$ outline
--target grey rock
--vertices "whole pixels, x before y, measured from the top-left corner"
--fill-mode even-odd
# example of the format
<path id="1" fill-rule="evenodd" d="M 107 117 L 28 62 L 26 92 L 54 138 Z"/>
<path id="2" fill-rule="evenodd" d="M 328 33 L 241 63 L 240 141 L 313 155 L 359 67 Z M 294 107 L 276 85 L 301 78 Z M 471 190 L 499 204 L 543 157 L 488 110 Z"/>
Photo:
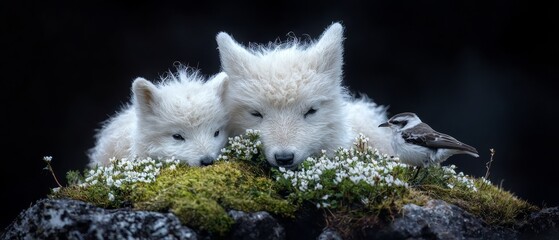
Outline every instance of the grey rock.
<path id="1" fill-rule="evenodd" d="M 67 199 L 41 199 L 29 208 L 21 212 L 0 236 L 0 239 L 214 239 L 211 235 L 206 236 L 181 224 L 174 214 L 124 209 L 104 209 L 79 201 Z M 404 206 L 401 216 L 390 222 L 376 224 L 357 229 L 351 234 L 353 239 L 502 239 L 517 239 L 521 240 L 542 239 L 546 240 L 559 239 L 559 207 L 547 208 L 531 214 L 513 227 L 489 226 L 480 219 L 458 207 L 440 200 L 431 200 L 424 206 L 409 204 Z M 340 240 L 344 238 L 335 228 L 324 228 L 324 215 L 302 211 L 304 216 L 299 219 L 278 221 L 270 214 L 264 211 L 249 213 L 230 209 L 229 214 L 236 222 L 225 239 L 237 239 L 248 240 L 257 239 L 272 240 L 295 239 Z"/>
<path id="2" fill-rule="evenodd" d="M 371 237 L 391 239 L 517 239 L 517 233 L 514 229 L 492 227 L 488 226 L 478 218 L 458 207 L 440 200 L 431 200 L 424 206 L 420 206 L 413 204 L 408 204 L 404 206 L 402 216 L 398 218 L 389 226 L 375 233 Z"/>
<path id="3" fill-rule="evenodd" d="M 231 210 L 227 213 L 235 220 L 235 223 L 231 230 L 229 237 L 231 239 L 254 240 L 281 240 L 286 239 L 286 234 L 283 226 L 279 224 L 275 218 L 267 212 L 263 211 L 248 213 L 241 211 Z"/>
<path id="4" fill-rule="evenodd" d="M 96 207 L 90 204 L 79 201 L 66 199 L 41 199 L 29 208 L 21 212 L 2 234 L 0 239 L 197 239 L 197 234 L 192 230 L 182 225 L 174 214 L 143 211 L 135 211 L 127 209 L 117 209 L 111 210 Z"/>
<path id="5" fill-rule="evenodd" d="M 559 207 L 552 207 L 550 208 L 544 208 L 537 212 L 531 213 L 529 217 L 524 221 L 523 221 L 518 224 L 518 228 L 521 233 L 521 239 L 540 239 L 544 240 L 559 239 Z"/>
<path id="6" fill-rule="evenodd" d="M 330 228 L 326 228 L 318 237 L 317 240 L 343 240 L 343 239 L 339 233 L 334 229 Z"/>

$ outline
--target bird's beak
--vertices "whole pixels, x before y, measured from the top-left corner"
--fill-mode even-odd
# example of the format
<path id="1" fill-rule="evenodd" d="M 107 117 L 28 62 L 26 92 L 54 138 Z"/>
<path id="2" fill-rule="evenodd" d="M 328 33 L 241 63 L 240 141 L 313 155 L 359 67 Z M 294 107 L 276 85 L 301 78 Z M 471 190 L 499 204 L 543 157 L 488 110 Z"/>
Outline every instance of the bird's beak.
<path id="1" fill-rule="evenodd" d="M 388 122 L 386 122 L 381 124 L 377 127 L 389 127 L 390 126 Z"/>

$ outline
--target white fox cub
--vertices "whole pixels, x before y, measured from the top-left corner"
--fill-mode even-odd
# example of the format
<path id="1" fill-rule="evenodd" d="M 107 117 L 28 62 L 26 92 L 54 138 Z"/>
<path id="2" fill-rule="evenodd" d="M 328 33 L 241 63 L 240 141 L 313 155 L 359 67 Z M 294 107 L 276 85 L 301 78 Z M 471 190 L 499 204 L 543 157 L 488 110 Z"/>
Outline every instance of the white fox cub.
<path id="1" fill-rule="evenodd" d="M 132 98 L 130 103 L 114 116 L 105 121 L 96 134 L 96 146 L 89 150 L 90 167 L 109 165 L 109 158 L 123 159 L 143 158 L 150 157 L 155 159 L 173 157 L 192 166 L 208 165 L 213 163 L 226 143 L 228 136 L 226 128 L 229 114 L 224 106 L 223 95 L 227 86 L 227 76 L 224 72 L 213 76 L 206 81 L 201 77 L 199 72 L 180 65 L 176 73 L 171 72 L 159 82 L 155 84 L 141 77 L 135 79 L 132 84 Z"/>
<path id="2" fill-rule="evenodd" d="M 370 139 L 369 144 L 383 153 L 393 154 L 390 142 L 390 132 L 377 126 L 387 120 L 386 107 L 379 106 L 364 96 L 358 99 L 353 98 L 342 84 L 343 46 L 343 26 L 335 22 L 325 30 L 318 41 L 303 44 L 296 39 L 283 43 L 271 43 L 246 49 L 225 32 L 218 33 L 216 37 L 223 71 L 227 73 L 230 83 L 225 95 L 225 101 L 232 114 L 230 128 L 232 134 L 237 135 L 242 133 L 247 129 L 259 130 L 267 160 L 271 165 L 289 168 L 295 167 L 311 155 L 320 153 L 322 149 L 332 152 L 340 147 L 350 147 L 360 132 Z"/>

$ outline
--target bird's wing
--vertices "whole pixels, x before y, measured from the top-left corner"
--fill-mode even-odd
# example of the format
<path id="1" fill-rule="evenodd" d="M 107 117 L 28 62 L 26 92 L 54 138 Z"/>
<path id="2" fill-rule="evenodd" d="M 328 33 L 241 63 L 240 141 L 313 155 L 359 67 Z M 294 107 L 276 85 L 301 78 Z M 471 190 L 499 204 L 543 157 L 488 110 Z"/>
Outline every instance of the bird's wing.
<path id="1" fill-rule="evenodd" d="M 409 143 L 431 148 L 444 148 L 460 150 L 473 153 L 478 154 L 477 150 L 473 147 L 463 143 L 452 137 L 446 134 L 437 132 L 424 123 L 422 123 L 407 131 L 402 132 L 402 136 L 405 141 Z"/>

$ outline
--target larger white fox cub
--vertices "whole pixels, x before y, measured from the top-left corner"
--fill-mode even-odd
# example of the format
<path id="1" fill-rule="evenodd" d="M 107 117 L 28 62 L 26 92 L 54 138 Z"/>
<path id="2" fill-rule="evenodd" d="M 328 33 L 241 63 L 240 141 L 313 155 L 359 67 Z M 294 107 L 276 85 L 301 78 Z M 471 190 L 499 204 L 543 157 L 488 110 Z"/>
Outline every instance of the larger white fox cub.
<path id="1" fill-rule="evenodd" d="M 209 165 L 217 157 L 227 141 L 226 126 L 229 116 L 228 112 L 224 106 L 222 97 L 226 88 L 227 77 L 225 73 L 218 74 L 205 81 L 197 71 L 180 65 L 177 73 L 171 73 L 156 84 L 152 83 L 141 77 L 135 79 L 132 84 L 132 101 L 117 114 L 104 122 L 103 127 L 96 133 L 96 146 L 89 151 L 90 162 L 88 166 L 93 167 L 97 165 L 105 166 L 109 164 L 109 159 L 113 157 L 118 159 L 125 158 L 169 158 L 174 157 L 192 166 Z"/>
<path id="2" fill-rule="evenodd" d="M 350 147 L 357 135 L 362 132 L 370 139 L 369 144 L 383 153 L 393 154 L 390 144 L 390 132 L 377 126 L 386 121 L 386 108 L 375 104 L 365 96 L 359 99 L 354 99 L 342 84 L 343 46 L 343 26 L 335 22 L 325 30 L 318 41 L 303 44 L 296 39 L 281 44 L 271 43 L 246 49 L 225 32 L 218 33 L 216 37 L 223 71 L 227 73 L 230 84 L 225 96 L 226 102 L 231 111 L 232 116 L 230 128 L 233 134 L 241 134 L 247 129 L 259 130 L 267 160 L 272 165 L 293 168 L 310 156 L 324 150 L 331 152 L 340 147 Z"/>

